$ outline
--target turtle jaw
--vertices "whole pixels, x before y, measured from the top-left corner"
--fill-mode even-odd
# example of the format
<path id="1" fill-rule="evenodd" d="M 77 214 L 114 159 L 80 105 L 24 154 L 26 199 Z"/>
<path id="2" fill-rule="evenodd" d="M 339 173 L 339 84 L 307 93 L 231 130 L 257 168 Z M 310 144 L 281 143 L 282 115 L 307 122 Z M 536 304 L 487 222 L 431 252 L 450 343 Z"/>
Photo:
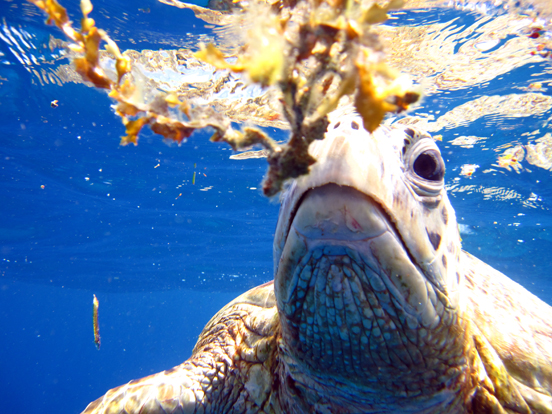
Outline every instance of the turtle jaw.
<path id="1" fill-rule="evenodd" d="M 298 366 L 316 375 L 346 379 L 361 378 L 363 383 L 379 391 L 390 379 L 397 384 L 404 380 L 402 387 L 412 387 L 412 393 L 420 392 L 430 383 L 450 367 L 433 367 L 431 363 L 441 364 L 440 355 L 446 353 L 453 365 L 462 365 L 463 346 L 450 341 L 450 329 L 458 323 L 456 310 L 448 307 L 446 299 L 435 290 L 412 260 L 399 236 L 383 210 L 373 199 L 350 187 L 329 184 L 311 190 L 304 196 L 292 219 L 275 278 L 275 290 L 281 321 L 285 350 Z M 418 378 L 421 372 L 425 373 L 425 380 Z"/>
<path id="2" fill-rule="evenodd" d="M 387 291 L 393 299 L 394 307 L 402 308 L 407 316 L 408 327 L 415 328 L 422 326 L 431 330 L 437 326 L 444 309 L 435 296 L 428 297 L 429 286 L 422 273 L 413 261 L 394 226 L 378 203 L 366 195 L 350 187 L 333 184 L 327 184 L 307 192 L 301 200 L 297 210 L 291 217 L 291 224 L 276 278 L 277 290 L 282 293 L 282 304 L 288 307 L 305 296 L 307 290 L 314 287 L 316 277 L 308 276 L 315 269 L 328 271 L 328 277 L 335 282 L 344 276 L 346 282 L 352 277 L 351 272 L 355 273 L 362 285 L 375 292 Z M 343 275 L 334 274 L 342 266 Z M 327 262 L 328 269 L 318 261 Z M 309 281 L 314 286 L 306 286 Z M 333 286 L 334 292 L 339 287 Z M 355 303 L 359 305 L 358 298 Z"/>

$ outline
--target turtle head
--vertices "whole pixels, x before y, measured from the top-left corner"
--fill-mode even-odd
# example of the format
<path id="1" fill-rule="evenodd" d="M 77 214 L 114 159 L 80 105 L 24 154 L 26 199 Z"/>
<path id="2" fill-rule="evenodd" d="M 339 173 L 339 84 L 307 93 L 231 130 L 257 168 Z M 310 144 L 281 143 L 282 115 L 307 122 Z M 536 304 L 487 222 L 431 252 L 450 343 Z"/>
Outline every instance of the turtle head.
<path id="1" fill-rule="evenodd" d="M 442 364 L 442 359 L 454 360 L 463 351 L 450 345 L 458 333 L 458 317 L 461 304 L 461 279 L 457 270 L 460 242 L 455 215 L 446 194 L 444 179 L 445 165 L 439 150 L 431 136 L 413 129 L 381 127 L 372 134 L 364 131 L 360 117 L 347 116 L 330 123 L 324 140 L 313 143 L 309 151 L 317 160 L 309 174 L 294 181 L 283 196 L 274 244 L 275 290 L 282 326 L 285 350 L 304 369 L 320 375 L 347 378 L 359 376 L 369 383 L 371 377 L 379 387 L 385 387 L 386 378 L 397 382 L 406 375 L 414 376 L 423 371 L 426 376 L 439 375 L 431 364 Z"/>

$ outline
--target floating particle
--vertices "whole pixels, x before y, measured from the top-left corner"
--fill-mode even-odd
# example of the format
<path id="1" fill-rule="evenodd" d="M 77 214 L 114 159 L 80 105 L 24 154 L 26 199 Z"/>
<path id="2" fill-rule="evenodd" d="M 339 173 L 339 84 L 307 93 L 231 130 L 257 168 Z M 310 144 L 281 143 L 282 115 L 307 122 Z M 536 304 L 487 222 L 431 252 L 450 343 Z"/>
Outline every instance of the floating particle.
<path id="1" fill-rule="evenodd" d="M 516 170 L 521 167 L 520 166 L 519 161 L 515 154 L 509 153 L 505 153 L 505 154 L 499 157 L 498 160 L 498 165 L 503 168 L 510 170 L 510 167 L 512 167 Z"/>
<path id="2" fill-rule="evenodd" d="M 460 174 L 467 177 L 471 177 L 474 172 L 475 172 L 478 167 L 479 169 L 479 165 L 473 164 L 465 164 L 461 166 L 461 170 Z"/>
<path id="3" fill-rule="evenodd" d="M 99 330 L 98 314 L 99 302 L 97 298 L 94 293 L 93 298 L 93 322 L 94 338 L 94 342 L 97 349 L 99 350 L 101 345 L 101 340 Z"/>
<path id="4" fill-rule="evenodd" d="M 41 185 L 40 188 L 43 189 L 45 188 L 45 185 Z"/>
<path id="5" fill-rule="evenodd" d="M 58 105 L 58 100 L 52 100 L 50 104 L 52 108 L 56 108 L 60 105 Z"/>
<path id="6" fill-rule="evenodd" d="M 195 185 L 196 174 L 195 170 L 193 174 L 192 184 Z"/>
<path id="7" fill-rule="evenodd" d="M 531 32 L 528 36 L 529 38 L 536 39 L 540 37 L 543 33 L 543 29 L 539 27 L 533 27 L 532 29 L 531 27 Z"/>
<path id="8" fill-rule="evenodd" d="M 527 201 L 542 201 L 542 199 L 536 194 L 532 192 L 530 195 L 530 196 Z"/>

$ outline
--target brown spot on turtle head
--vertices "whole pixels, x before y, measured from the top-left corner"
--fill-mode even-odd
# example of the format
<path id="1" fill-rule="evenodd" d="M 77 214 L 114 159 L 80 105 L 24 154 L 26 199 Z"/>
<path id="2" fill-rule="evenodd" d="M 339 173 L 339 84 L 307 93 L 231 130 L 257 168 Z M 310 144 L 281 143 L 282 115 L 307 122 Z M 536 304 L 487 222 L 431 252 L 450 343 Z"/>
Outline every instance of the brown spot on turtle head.
<path id="1" fill-rule="evenodd" d="M 399 210 L 403 208 L 403 194 L 398 191 L 397 191 L 393 193 L 393 207 Z"/>
<path id="2" fill-rule="evenodd" d="M 439 247 L 441 240 L 441 235 L 437 233 L 430 231 L 427 229 L 426 229 L 429 239 L 435 251 L 437 251 Z"/>
<path id="3" fill-rule="evenodd" d="M 442 258 L 442 262 L 445 269 L 447 268 L 447 260 L 445 255 L 443 255 Z"/>
<path id="4" fill-rule="evenodd" d="M 354 130 L 358 130 L 359 128 L 359 124 L 357 122 L 353 121 L 352 120 L 351 126 Z"/>
<path id="5" fill-rule="evenodd" d="M 447 225 L 448 221 L 448 212 L 446 206 L 443 206 L 442 210 L 441 208 L 441 212 L 444 224 Z"/>

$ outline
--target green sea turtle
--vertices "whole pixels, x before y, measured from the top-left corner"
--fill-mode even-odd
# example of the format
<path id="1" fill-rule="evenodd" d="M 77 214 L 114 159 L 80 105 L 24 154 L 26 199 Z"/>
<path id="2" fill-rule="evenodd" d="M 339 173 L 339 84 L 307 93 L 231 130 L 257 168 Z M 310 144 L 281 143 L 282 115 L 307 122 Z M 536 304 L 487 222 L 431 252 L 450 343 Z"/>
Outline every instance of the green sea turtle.
<path id="1" fill-rule="evenodd" d="M 447 197 L 444 182 L 445 166 L 439 150 L 431 136 L 413 129 L 380 127 L 373 135 L 363 130 L 360 117 L 345 115 L 330 124 L 324 140 L 313 143 L 310 151 L 317 161 L 310 174 L 293 181 L 283 198 L 274 244 L 274 281 L 253 289 L 235 299 L 215 315 L 202 332 L 190 358 L 181 365 L 110 390 L 88 406 L 84 413 L 487 413 L 552 413 L 552 308 L 501 273 L 461 249 L 455 213 Z"/>

